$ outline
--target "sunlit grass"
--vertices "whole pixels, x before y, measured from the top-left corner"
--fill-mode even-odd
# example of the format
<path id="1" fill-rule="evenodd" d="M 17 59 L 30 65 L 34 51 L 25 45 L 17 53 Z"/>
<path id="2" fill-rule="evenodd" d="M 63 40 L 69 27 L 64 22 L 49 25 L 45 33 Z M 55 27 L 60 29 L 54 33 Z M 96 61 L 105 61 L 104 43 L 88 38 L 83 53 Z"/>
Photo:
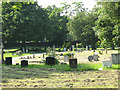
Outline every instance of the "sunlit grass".
<path id="1" fill-rule="evenodd" d="M 115 65 L 112 65 L 112 68 L 108 67 L 109 68 L 106 67 L 103 68 L 103 65 L 100 63 L 98 64 L 78 64 L 78 68 L 74 69 L 70 68 L 70 66 L 68 65 L 52 65 L 54 66 L 42 64 L 40 65 L 36 64 L 32 64 L 28 65 L 29 66 L 24 68 L 56 68 L 57 70 L 64 71 L 78 70 L 80 71 L 89 70 L 99 70 L 99 68 L 102 68 L 104 69 L 102 70 L 113 70 L 117 69 L 115 70 L 120 69 L 119 65 L 120 65 L 120 64 Z M 21 68 L 21 67 L 19 64 L 18 66 L 14 65 L 12 66 L 15 66 L 17 68 Z M 5 66 L 7 65 L 2 65 Z"/>
<path id="2" fill-rule="evenodd" d="M 4 54 L 4 59 L 7 57 L 13 57 L 11 58 L 15 57 L 19 57 L 22 56 L 31 55 L 31 53 L 23 53 L 23 54 L 19 56 L 20 55 L 14 55 L 16 54 L 12 55 L 12 53 L 4 53 L 3 56 Z"/>

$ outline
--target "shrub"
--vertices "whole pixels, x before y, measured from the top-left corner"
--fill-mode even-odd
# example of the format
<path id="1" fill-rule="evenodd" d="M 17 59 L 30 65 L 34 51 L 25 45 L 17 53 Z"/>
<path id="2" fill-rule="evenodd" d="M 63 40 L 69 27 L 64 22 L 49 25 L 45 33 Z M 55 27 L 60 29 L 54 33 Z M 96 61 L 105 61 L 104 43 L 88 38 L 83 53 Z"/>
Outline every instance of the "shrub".
<path id="1" fill-rule="evenodd" d="M 99 49 L 99 54 L 103 55 L 102 54 L 104 53 L 100 50 Z"/>

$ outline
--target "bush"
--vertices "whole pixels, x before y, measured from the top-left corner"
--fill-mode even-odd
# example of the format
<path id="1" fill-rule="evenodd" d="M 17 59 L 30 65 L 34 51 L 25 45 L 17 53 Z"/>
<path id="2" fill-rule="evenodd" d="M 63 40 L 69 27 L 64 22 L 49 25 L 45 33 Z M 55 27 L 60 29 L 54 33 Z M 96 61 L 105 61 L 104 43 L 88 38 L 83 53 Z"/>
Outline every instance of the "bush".
<path id="1" fill-rule="evenodd" d="M 103 55 L 102 54 L 104 53 L 100 50 L 99 49 L 99 54 Z"/>

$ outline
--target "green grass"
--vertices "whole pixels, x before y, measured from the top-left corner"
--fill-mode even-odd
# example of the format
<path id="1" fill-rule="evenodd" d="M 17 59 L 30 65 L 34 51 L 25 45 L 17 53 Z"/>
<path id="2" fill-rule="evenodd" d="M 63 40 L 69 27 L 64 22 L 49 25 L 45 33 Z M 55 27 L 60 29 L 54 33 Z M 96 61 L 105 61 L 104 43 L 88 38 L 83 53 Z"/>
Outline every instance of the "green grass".
<path id="1" fill-rule="evenodd" d="M 116 65 L 112 65 L 112 68 L 107 68 L 105 67 L 104 69 L 102 65 L 103 64 L 78 64 L 78 68 L 76 70 L 82 71 L 87 70 L 98 70 L 99 68 L 103 68 L 104 71 L 105 70 L 111 70 L 120 69 L 120 67 L 118 67 L 120 64 Z M 54 66 L 46 65 L 40 65 L 30 64 L 32 65 L 27 65 L 29 66 L 24 68 L 55 68 L 61 71 L 63 70 L 64 71 L 70 71 L 75 69 L 70 68 L 69 65 L 52 65 Z M 20 64 L 19 66 L 13 65 L 14 66 L 15 66 L 19 68 L 21 68 Z M 2 65 L 5 66 L 7 65 Z M 80 68 L 80 66 L 81 66 L 81 67 Z"/>

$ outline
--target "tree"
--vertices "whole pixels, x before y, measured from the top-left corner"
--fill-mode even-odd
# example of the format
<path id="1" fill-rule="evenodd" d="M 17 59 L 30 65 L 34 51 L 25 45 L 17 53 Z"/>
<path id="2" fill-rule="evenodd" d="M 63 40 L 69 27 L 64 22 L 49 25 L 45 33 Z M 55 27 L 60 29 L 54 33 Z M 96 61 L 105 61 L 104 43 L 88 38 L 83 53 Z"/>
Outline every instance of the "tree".
<path id="1" fill-rule="evenodd" d="M 3 9 L 2 7 L 3 13 L 2 12 L 3 20 L 3 39 L 4 41 L 13 42 L 18 42 L 22 41 L 23 44 L 23 46 L 26 41 L 36 41 L 36 42 L 40 41 L 44 41 L 45 38 L 49 39 L 50 37 L 49 38 L 50 33 L 51 25 L 50 25 L 48 16 L 45 10 L 40 7 L 35 1 L 35 3 L 33 2 L 12 2 L 6 3 L 8 2 L 3 2 Z"/>
<path id="2" fill-rule="evenodd" d="M 93 14 L 90 12 L 82 11 L 76 14 L 78 15 L 75 16 L 70 20 L 68 28 L 69 28 L 71 36 L 75 39 L 73 40 L 79 40 L 82 44 L 82 45 L 86 46 L 87 45 L 92 45 L 92 48 L 95 49 L 95 45 L 98 40 L 97 36 L 95 34 L 95 30 L 94 32 L 93 27 L 96 25 L 94 23 L 97 17 Z"/>
<path id="3" fill-rule="evenodd" d="M 101 44 L 104 44 L 105 41 L 105 45 L 106 43 L 108 47 L 108 45 L 113 48 L 111 49 L 114 49 L 114 44 L 118 45 L 119 47 L 120 45 L 119 46 L 120 38 L 120 33 L 118 29 L 118 27 L 120 23 L 118 20 L 119 20 L 118 18 L 118 14 L 119 10 L 118 9 L 118 4 L 119 6 L 118 2 L 101 2 L 97 4 L 102 6 L 102 8 L 100 8 L 97 12 L 99 13 L 99 17 L 97 21 L 96 22 L 96 29 L 95 27 L 96 33 L 97 33 L 100 40 L 101 40 Z"/>
<path id="4" fill-rule="evenodd" d="M 48 11 L 49 18 L 51 22 L 53 30 L 52 28 L 52 39 L 53 37 L 52 42 L 57 45 L 62 45 L 65 40 L 66 40 L 67 36 L 67 23 L 68 21 L 67 16 L 63 15 L 62 17 L 61 15 L 62 9 L 61 8 L 57 8 L 54 4 L 53 6 L 49 6 L 45 9 Z"/>

